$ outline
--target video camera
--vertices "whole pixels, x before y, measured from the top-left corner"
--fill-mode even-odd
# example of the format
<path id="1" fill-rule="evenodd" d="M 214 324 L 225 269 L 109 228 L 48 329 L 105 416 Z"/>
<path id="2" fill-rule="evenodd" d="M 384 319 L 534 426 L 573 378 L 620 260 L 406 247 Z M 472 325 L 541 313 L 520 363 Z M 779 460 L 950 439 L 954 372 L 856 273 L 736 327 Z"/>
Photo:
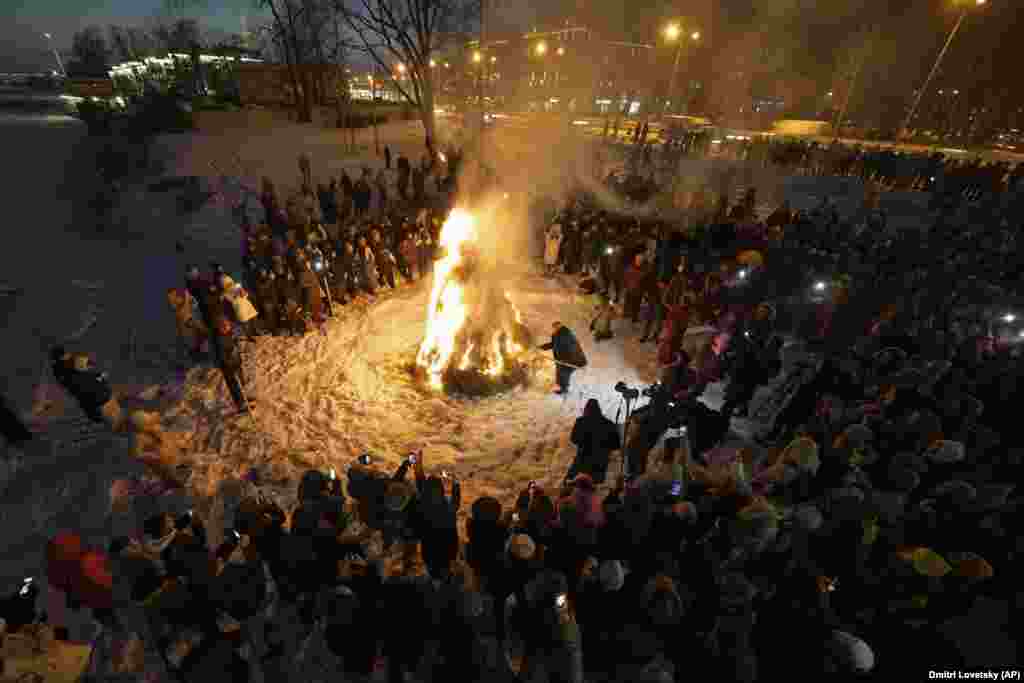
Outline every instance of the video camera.
<path id="1" fill-rule="evenodd" d="M 628 401 L 638 399 L 640 395 L 640 391 L 638 389 L 632 388 L 627 385 L 621 380 L 614 385 L 614 390 L 620 394 L 622 398 Z"/>
<path id="2" fill-rule="evenodd" d="M 40 592 L 40 588 L 33 577 L 26 577 L 19 588 L 15 593 L 0 600 L 0 616 L 6 623 L 9 631 L 14 632 L 27 625 L 46 621 L 46 615 L 36 609 L 36 602 Z"/>

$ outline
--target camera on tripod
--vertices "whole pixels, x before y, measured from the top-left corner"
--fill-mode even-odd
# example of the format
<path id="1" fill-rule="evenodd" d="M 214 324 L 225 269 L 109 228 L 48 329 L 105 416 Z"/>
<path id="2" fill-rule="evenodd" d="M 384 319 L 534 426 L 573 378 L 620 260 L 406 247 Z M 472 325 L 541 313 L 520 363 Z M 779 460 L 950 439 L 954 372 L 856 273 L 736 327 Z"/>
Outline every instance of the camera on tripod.
<path id="1" fill-rule="evenodd" d="M 622 381 L 618 381 L 614 386 L 614 390 L 620 394 L 624 400 L 636 400 L 640 395 L 640 391 L 635 388 L 631 388 Z"/>

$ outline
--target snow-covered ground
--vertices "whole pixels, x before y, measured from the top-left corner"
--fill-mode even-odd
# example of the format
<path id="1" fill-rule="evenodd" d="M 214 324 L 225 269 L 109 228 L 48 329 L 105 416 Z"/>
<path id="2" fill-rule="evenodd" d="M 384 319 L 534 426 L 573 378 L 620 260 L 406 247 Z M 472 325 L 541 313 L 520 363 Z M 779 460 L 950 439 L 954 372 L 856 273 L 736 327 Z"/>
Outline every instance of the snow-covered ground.
<path id="1" fill-rule="evenodd" d="M 383 469 L 393 470 L 410 450 L 424 448 L 428 468 L 451 470 L 463 483 L 465 501 L 489 494 L 509 505 L 528 480 L 556 485 L 564 475 L 576 450 L 568 443 L 569 429 L 589 398 L 598 398 L 606 414 L 614 417 L 619 402 L 613 386 L 620 379 L 632 385 L 653 381 L 653 345 L 639 346 L 635 334 L 596 344 L 587 333 L 593 302 L 575 293 L 568 279 L 548 279 L 528 271 L 512 276 L 507 286 L 527 325 L 541 340 L 557 319 L 577 330 L 590 364 L 575 375 L 569 396 L 553 396 L 554 365 L 536 351 L 532 386 L 485 398 L 456 398 L 422 387 L 409 372 L 423 334 L 428 291 L 424 280 L 376 298 L 348 305 L 319 332 L 301 338 L 262 338 L 244 348 L 247 396 L 254 406 L 254 416 L 225 418 L 234 410 L 220 375 L 209 369 L 193 370 L 182 395 L 169 400 L 163 411 L 168 422 L 193 426 L 189 459 L 193 466 L 193 488 L 211 493 L 217 491 L 225 478 L 239 477 L 255 466 L 271 483 L 263 489 L 283 502 L 292 503 L 298 478 L 306 467 L 343 469 L 357 455 L 369 450 Z M 220 510 L 209 511 L 218 519 Z"/>
<path id="2" fill-rule="evenodd" d="M 466 401 L 420 392 L 405 370 L 422 335 L 426 298 L 424 282 L 371 303 L 350 304 L 320 333 L 301 339 L 265 339 L 245 349 L 250 398 L 255 402 L 254 420 L 224 417 L 232 410 L 221 378 L 209 367 L 193 369 L 182 383 L 173 370 L 175 332 L 164 294 L 169 287 L 181 287 L 184 264 L 217 262 L 238 273 L 240 236 L 224 201 L 215 201 L 187 217 L 177 214 L 174 195 L 147 192 L 143 183 L 127 187 L 109 233 L 96 236 L 84 228 L 74 177 L 63 172 L 88 166 L 89 153 L 80 129 L 71 124 L 56 130 L 2 130 L 17 162 L 5 165 L 5 184 L 18 211 L 5 239 L 0 284 L 24 293 L 0 296 L 6 362 L 4 392 L 49 439 L 31 447 L 17 469 L 0 455 L 0 558 L 0 593 L 14 588 L 26 574 L 42 576 L 44 543 L 59 529 L 77 529 L 92 543 L 104 546 L 113 534 L 137 529 L 143 515 L 161 506 L 179 510 L 191 504 L 207 516 L 218 539 L 225 510 L 244 490 L 235 477 L 258 465 L 269 490 L 287 499 L 303 467 L 339 465 L 366 449 L 391 468 L 408 449 L 425 446 L 429 465 L 451 468 L 464 481 L 466 501 L 490 494 L 507 503 L 529 478 L 553 483 L 563 476 L 573 454 L 567 435 L 586 398 L 595 397 L 613 418 L 617 405 L 614 383 L 652 381 L 654 345 L 637 346 L 635 334 L 595 346 L 586 334 L 590 310 L 566 282 L 547 280 L 524 271 L 509 287 L 529 326 L 540 337 L 556 318 L 578 331 L 591 365 L 576 376 L 572 395 L 563 399 L 549 394 L 553 368 L 543 360 L 534 387 L 494 398 Z M 111 376 L 124 406 L 161 410 L 165 426 L 181 434 L 192 473 L 191 501 L 143 498 L 126 514 L 111 513 L 111 484 L 141 472 L 121 440 L 100 434 L 79 436 L 82 414 L 49 377 L 44 352 L 48 343 L 70 338 L 71 349 L 92 351 Z M 311 157 L 315 176 L 382 163 L 374 154 L 372 131 L 361 131 L 359 154 L 345 156 L 338 132 L 293 124 L 258 133 L 242 129 L 166 137 L 157 152 L 168 157 L 168 175 L 213 176 L 211 161 L 254 185 L 265 174 L 287 189 L 298 183 L 297 155 L 305 150 Z M 534 129 L 496 133 L 490 154 L 511 191 L 538 189 L 556 192 L 568 175 L 564 160 L 581 158 L 574 142 Z M 806 204 L 812 196 L 843 194 L 854 204 L 861 189 L 849 179 L 795 178 L 777 183 L 779 194 Z M 419 124 L 401 123 L 380 127 L 381 143 L 416 160 L 423 151 Z M 908 216 L 921 199 L 887 194 L 886 202 Z M 702 174 L 700 162 L 691 162 L 682 172 Z"/>

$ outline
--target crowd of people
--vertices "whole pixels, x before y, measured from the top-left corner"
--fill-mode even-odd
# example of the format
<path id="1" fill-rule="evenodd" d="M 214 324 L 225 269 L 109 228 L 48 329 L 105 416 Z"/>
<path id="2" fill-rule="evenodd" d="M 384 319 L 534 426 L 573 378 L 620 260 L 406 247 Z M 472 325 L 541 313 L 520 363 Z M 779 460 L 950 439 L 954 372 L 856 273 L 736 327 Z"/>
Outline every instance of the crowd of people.
<path id="1" fill-rule="evenodd" d="M 797 676 L 884 680 L 986 664 L 968 658 L 953 627 L 983 603 L 1019 604 L 1019 437 L 1012 424 L 1020 388 L 1020 267 L 1013 228 L 1021 223 L 1015 205 L 962 194 L 960 203 L 936 205 L 925 231 L 895 234 L 870 196 L 863 211 L 845 218 L 829 203 L 804 213 L 784 205 L 760 221 L 754 191 L 734 203 L 727 192 L 695 192 L 681 222 L 641 219 L 600 209 L 582 192 L 538 221 L 538 254 L 549 274 L 567 274 L 599 299 L 591 327 L 595 344 L 622 335 L 657 344 L 660 396 L 686 413 L 691 432 L 633 447 L 593 401 L 571 431 L 578 455 L 564 481 L 548 486 L 526 481 L 511 507 L 488 495 L 470 502 L 467 523 L 460 529 L 461 487 L 456 472 L 430 467 L 423 452 L 410 453 L 394 473 L 366 453 L 341 472 L 308 471 L 298 486 L 298 507 L 289 511 L 257 492 L 240 503 L 222 543 L 211 545 L 202 519 L 190 513 L 150 518 L 137 538 L 117 538 L 108 548 L 88 550 L 70 534 L 50 544 L 48 577 L 76 606 L 90 608 L 110 640 L 106 666 L 128 670 L 127 641 L 161 653 L 160 664 L 178 680 L 284 680 L 315 658 L 344 680 L 572 681 L 673 681 L 703 670 L 737 682 Z M 337 236 L 317 227 L 326 216 L 367 214 L 369 206 L 353 199 L 370 181 L 367 172 L 336 206 L 311 194 L 281 208 L 269 183 L 263 191 L 266 224 L 247 233 L 247 286 L 259 315 L 247 320 L 231 302 L 234 283 L 192 288 L 206 330 L 232 314 L 247 333 L 291 331 L 278 312 L 294 301 L 312 325 L 331 312 L 317 297 L 335 302 L 391 284 L 382 261 L 411 278 L 428 271 L 441 213 L 420 213 L 412 224 L 381 217 L 338 221 Z M 822 359 L 813 379 L 796 387 L 770 436 L 757 441 L 730 431 L 731 418 L 745 415 L 756 389 L 774 386 L 788 351 Z M 725 405 L 714 411 L 697 401 L 710 384 L 727 381 Z M 609 476 L 615 451 L 626 451 L 623 477 Z M 958 632 L 991 628 L 983 614 Z M 695 344 L 686 330 L 708 329 L 707 343 Z M 1011 606 L 1007 634 L 1020 630 L 1019 618 Z M 106 592 L 97 576 L 117 576 Z M 418 248 L 428 246 L 425 269 Z"/>

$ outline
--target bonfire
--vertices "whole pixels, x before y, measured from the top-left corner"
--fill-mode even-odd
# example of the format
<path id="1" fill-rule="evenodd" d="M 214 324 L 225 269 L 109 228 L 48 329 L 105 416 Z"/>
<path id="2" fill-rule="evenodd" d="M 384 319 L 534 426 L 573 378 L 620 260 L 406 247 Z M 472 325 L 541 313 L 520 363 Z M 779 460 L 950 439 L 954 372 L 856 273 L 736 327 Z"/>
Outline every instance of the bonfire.
<path id="1" fill-rule="evenodd" d="M 530 374 L 524 355 L 532 345 L 532 339 L 508 291 L 503 288 L 495 265 L 483 258 L 478 248 L 476 218 L 464 209 L 454 209 L 442 228 L 439 243 L 441 254 L 434 267 L 433 284 L 428 306 L 425 335 L 416 358 L 416 370 L 432 389 L 464 394 L 489 394 L 526 383 Z"/>

